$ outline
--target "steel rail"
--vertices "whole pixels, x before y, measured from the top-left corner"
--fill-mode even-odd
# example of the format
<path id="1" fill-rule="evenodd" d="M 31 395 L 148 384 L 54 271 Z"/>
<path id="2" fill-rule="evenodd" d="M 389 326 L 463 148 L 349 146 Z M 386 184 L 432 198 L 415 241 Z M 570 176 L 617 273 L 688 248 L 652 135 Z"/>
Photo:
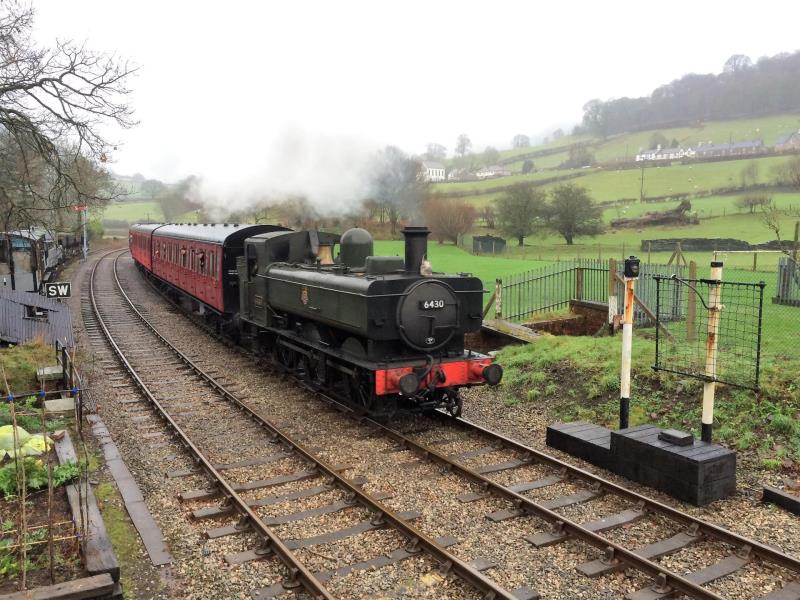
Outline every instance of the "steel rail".
<path id="1" fill-rule="evenodd" d="M 510 600 L 517 600 L 516 596 L 486 577 L 476 569 L 446 550 L 435 541 L 404 520 L 396 513 L 343 477 L 331 466 L 317 457 L 274 424 L 212 377 L 164 337 L 137 308 L 122 286 L 115 266 L 122 253 L 115 258 L 114 273 L 116 285 L 132 310 L 146 327 L 171 351 L 222 396 L 242 411 L 249 418 L 262 426 L 272 434 L 274 440 L 279 440 L 300 456 L 312 464 L 329 479 L 333 481 L 351 497 L 389 523 L 409 540 L 407 549 L 410 553 L 421 547 L 450 571 L 454 572 L 458 577 L 482 592 L 487 600 L 501 599 Z"/>
<path id="2" fill-rule="evenodd" d="M 426 459 L 434 460 L 450 472 L 454 471 L 479 484 L 483 490 L 510 501 L 517 508 L 522 509 L 529 514 L 534 514 L 551 523 L 559 523 L 562 530 L 604 551 L 612 549 L 616 559 L 656 579 L 662 577 L 668 586 L 691 597 L 706 600 L 724 600 L 724 597 L 704 588 L 677 574 L 596 533 L 590 531 L 563 516 L 508 488 L 491 480 L 432 448 L 411 439 L 403 434 L 368 417 L 356 414 L 352 409 L 326 394 L 318 392 L 321 396 L 344 412 L 350 412 L 357 420 L 381 431 L 406 448 L 416 452 Z"/>
<path id="3" fill-rule="evenodd" d="M 800 560 L 762 543 L 708 522 L 670 506 L 609 481 L 599 476 L 516 441 L 461 417 L 454 417 L 438 411 L 436 417 L 449 422 L 454 422 L 463 429 L 472 430 L 501 443 L 504 447 L 522 452 L 555 468 L 566 470 L 570 475 L 594 484 L 599 484 L 604 491 L 627 499 L 634 503 L 643 503 L 646 508 L 687 525 L 697 525 L 700 532 L 732 546 L 749 546 L 752 553 L 764 560 L 778 565 L 800 574 Z"/>
<path id="4" fill-rule="evenodd" d="M 586 530 L 577 524 L 519 494 L 508 489 L 450 459 L 434 450 L 412 440 L 401 433 L 358 413 L 350 407 L 279 366 L 280 371 L 290 373 L 297 383 L 316 394 L 325 401 L 359 421 L 384 431 L 398 442 L 428 458 L 432 458 L 449 469 L 454 468 L 486 489 L 509 500 L 516 506 L 525 506 L 551 523 L 562 522 L 563 530 L 603 550 L 614 549 L 614 559 L 654 577 L 663 576 L 674 589 L 696 598 L 721 599 L 722 597 L 664 568 L 659 564 L 644 558 L 598 534 Z M 644 503 L 645 508 L 688 525 L 697 525 L 701 533 L 735 547 L 750 546 L 753 554 L 766 561 L 774 563 L 793 571 L 800 572 L 800 561 L 771 547 L 707 522 L 621 486 L 589 472 L 462 418 L 452 416 L 437 410 L 437 417 L 457 425 L 464 429 L 471 429 L 500 442 L 505 448 L 519 451 L 531 458 L 565 471 L 570 475 L 599 486 L 601 491 L 622 497 L 634 503 Z"/>
<path id="5" fill-rule="evenodd" d="M 97 268 L 101 261 L 113 253 L 113 251 L 101 256 L 91 270 L 89 295 L 94 312 L 106 338 L 117 356 L 141 392 L 157 409 L 160 416 L 179 438 L 182 444 L 193 454 L 196 461 L 220 489 L 223 495 L 235 505 L 236 509 L 260 535 L 268 541 L 268 548 L 278 556 L 288 569 L 292 580 L 297 579 L 314 598 L 330 600 L 336 599 L 313 575 L 297 557 L 282 542 L 237 493 L 168 413 L 138 374 L 123 353 L 108 328 L 96 302 L 94 282 Z M 116 261 L 121 253 L 114 259 L 114 267 L 116 272 Z"/>

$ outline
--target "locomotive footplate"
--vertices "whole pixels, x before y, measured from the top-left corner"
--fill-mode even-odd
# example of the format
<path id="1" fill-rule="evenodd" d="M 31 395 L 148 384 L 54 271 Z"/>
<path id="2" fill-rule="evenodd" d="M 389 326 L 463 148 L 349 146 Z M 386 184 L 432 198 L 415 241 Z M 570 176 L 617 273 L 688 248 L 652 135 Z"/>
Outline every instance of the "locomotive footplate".
<path id="1" fill-rule="evenodd" d="M 442 357 L 432 357 L 384 362 L 372 362 L 316 341 L 311 341 L 296 333 L 282 329 L 268 328 L 277 338 L 277 347 L 291 352 L 296 358 L 287 361 L 281 351 L 277 353 L 278 361 L 283 367 L 291 370 L 302 369 L 304 362 L 301 358 L 312 359 L 320 365 L 319 357 L 326 357 L 322 363 L 328 374 L 314 373 L 314 380 L 329 382 L 344 378 L 343 391 L 356 405 L 371 412 L 382 412 L 384 402 L 391 401 L 392 409 L 401 408 L 417 412 L 445 408 L 454 413 L 460 413 L 461 399 L 458 393 L 458 388 L 485 384 L 496 385 L 502 377 L 502 369 L 491 356 L 468 351 L 458 356 Z M 315 384 L 308 377 L 304 377 L 308 383 Z"/>

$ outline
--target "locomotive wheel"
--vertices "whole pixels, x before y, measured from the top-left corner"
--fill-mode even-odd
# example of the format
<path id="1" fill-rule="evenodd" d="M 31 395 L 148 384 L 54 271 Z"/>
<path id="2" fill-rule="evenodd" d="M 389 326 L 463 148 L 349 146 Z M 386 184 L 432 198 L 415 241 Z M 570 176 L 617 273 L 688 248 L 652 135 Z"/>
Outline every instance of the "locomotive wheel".
<path id="1" fill-rule="evenodd" d="M 374 412 L 376 405 L 376 397 L 369 376 L 362 373 L 356 370 L 353 375 L 347 381 L 351 400 L 356 407 L 361 409 L 368 413 Z"/>
<path id="2" fill-rule="evenodd" d="M 448 390 L 442 392 L 441 400 L 445 408 L 450 415 L 454 417 L 461 417 L 463 406 L 463 399 L 457 390 Z"/>
<path id="3" fill-rule="evenodd" d="M 327 367 L 324 358 L 314 353 L 310 356 L 302 356 L 301 360 L 301 364 L 304 380 L 308 383 L 315 386 L 325 387 L 327 383 Z"/>
<path id="4" fill-rule="evenodd" d="M 274 357 L 276 362 L 287 370 L 287 371 L 294 372 L 297 366 L 297 357 L 295 352 L 291 349 L 284 346 L 278 341 L 276 341 L 274 353 Z"/>

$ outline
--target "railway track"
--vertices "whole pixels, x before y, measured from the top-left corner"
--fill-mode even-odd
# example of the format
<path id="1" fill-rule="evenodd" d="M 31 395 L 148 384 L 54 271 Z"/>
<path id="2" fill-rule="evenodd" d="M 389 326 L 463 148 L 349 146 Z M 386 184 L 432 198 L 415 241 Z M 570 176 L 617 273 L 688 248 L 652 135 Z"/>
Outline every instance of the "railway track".
<path id="1" fill-rule="evenodd" d="M 393 445 L 383 451 L 414 457 L 402 466 L 412 470 L 405 478 L 421 476 L 414 470 L 434 465 L 442 477 L 457 478 L 465 490 L 456 499 L 465 508 L 494 501 L 494 510 L 480 514 L 485 523 L 536 525 L 524 539 L 530 553 L 526 560 L 537 561 L 536 549 L 567 544 L 576 540 L 601 552 L 585 549 L 582 554 L 591 558 L 574 565 L 585 577 L 604 577 L 623 568 L 633 569 L 640 574 L 637 584 L 624 595 L 637 600 L 672 597 L 679 594 L 699 598 L 721 598 L 727 596 L 713 587 L 721 580 L 730 583 L 744 570 L 767 570 L 754 589 L 751 572 L 739 587 L 749 584 L 737 597 L 785 600 L 800 598 L 800 586 L 795 579 L 800 571 L 800 561 L 778 550 L 733 533 L 634 492 L 462 419 L 441 415 L 432 420 L 413 419 L 402 428 L 390 428 L 356 414 L 316 389 L 331 407 L 329 417 L 332 423 L 338 422 L 339 431 L 323 428 L 319 422 L 310 437 L 316 442 L 333 437 L 344 447 L 344 439 L 389 439 Z M 669 557 L 704 544 L 713 545 L 719 558 L 684 575 L 670 569 Z M 647 543 L 637 545 L 614 539 L 614 534 L 635 528 L 651 529 Z M 459 562 L 474 572 L 504 571 L 504 566 L 485 559 Z M 235 511 L 230 500 L 223 506 L 195 512 L 198 519 Z M 423 530 L 437 531 L 437 526 L 426 522 L 406 537 L 437 543 L 423 534 Z M 536 597 L 534 580 L 517 588 L 511 597 Z M 384 503 L 372 498 L 371 510 L 381 515 L 396 499 L 386 498 Z M 299 456 L 314 464 L 316 455 L 330 451 L 323 447 L 317 452 L 301 449 Z M 341 431 L 341 416 L 343 412 L 352 418 L 353 431 Z M 481 575 L 480 581 L 471 583 L 484 594 L 503 594 L 477 587 L 493 580 Z M 458 564 L 448 557 L 432 554 L 445 568 Z M 254 598 L 268 598 L 277 588 L 254 592 Z M 229 403 L 239 402 L 233 393 L 222 391 Z M 244 409 L 251 419 L 263 421 L 256 411 Z M 346 488 L 351 494 L 360 487 L 345 480 Z M 456 541 L 450 536 L 440 536 L 438 541 L 449 544 Z M 453 544 L 451 554 L 454 558 L 460 544 Z M 423 478 L 439 476 L 428 469 Z M 273 424 L 269 435 L 281 435 Z M 761 593 L 756 589 L 766 587 L 772 591 Z M 662 530 L 670 533 L 659 539 Z"/>
<path id="2" fill-rule="evenodd" d="M 410 524 L 417 517 L 413 511 L 395 512 L 379 501 L 384 495 L 369 495 L 362 490 L 363 481 L 349 479 L 342 474 L 348 470 L 346 465 L 332 465 L 315 456 L 286 431 L 269 422 L 163 337 L 128 298 L 117 277 L 118 252 L 112 260 L 109 254 L 99 260 L 91 272 L 89 297 L 99 326 L 131 380 L 180 444 L 192 455 L 198 467 L 185 473 L 171 473 L 175 477 L 203 473 L 211 483 L 207 488 L 184 491 L 181 499 L 194 502 L 222 497 L 221 505 L 194 510 L 195 518 L 224 517 L 231 523 L 207 530 L 209 538 L 253 532 L 260 540 L 252 549 L 224 557 L 231 566 L 274 556 L 287 568 L 284 580 L 257 592 L 259 598 L 275 597 L 302 587 L 314 598 L 334 598 L 325 585 L 326 580 L 358 570 L 372 569 L 398 564 L 421 553 L 426 554 L 469 588 L 478 592 L 476 597 L 513 599 L 533 597 L 523 591 L 512 593 L 502 588 L 446 549 L 451 540 L 430 538 Z M 311 572 L 295 551 L 321 544 L 333 544 L 348 537 L 389 528 L 395 531 L 404 543 L 398 547 L 387 547 L 382 554 L 336 570 Z M 259 447 L 253 455 L 233 463 L 215 464 L 213 443 L 206 446 L 196 438 L 208 439 L 208 431 L 198 432 L 189 417 L 198 407 L 197 398 L 203 398 L 203 409 L 214 411 L 214 422 L 224 422 L 230 436 L 242 422 L 261 431 L 267 455 Z M 356 513 L 351 526 L 297 539 L 282 539 L 273 528 L 340 511 Z M 263 507 L 279 506 L 333 491 L 338 492 L 339 500 L 312 509 L 267 516 Z M 259 478 L 258 467 L 270 464 L 284 464 L 283 474 Z M 279 488 L 283 493 L 262 497 L 254 501 L 245 499 L 243 492 Z M 155 365 L 169 365 L 169 378 L 165 380 L 164 371 Z M 232 480 L 225 472 L 237 470 L 239 476 Z M 302 481 L 288 492 L 287 485 Z"/>

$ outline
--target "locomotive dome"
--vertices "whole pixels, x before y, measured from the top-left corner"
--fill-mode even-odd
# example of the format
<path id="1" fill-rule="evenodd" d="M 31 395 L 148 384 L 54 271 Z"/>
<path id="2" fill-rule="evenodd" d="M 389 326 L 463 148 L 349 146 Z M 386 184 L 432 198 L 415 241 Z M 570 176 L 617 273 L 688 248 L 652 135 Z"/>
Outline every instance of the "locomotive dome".
<path id="1" fill-rule="evenodd" d="M 351 228 L 343 233 L 340 239 L 340 258 L 343 265 L 352 268 L 363 268 L 366 262 L 366 258 L 374 254 L 373 238 L 369 232 L 361 228 Z"/>

